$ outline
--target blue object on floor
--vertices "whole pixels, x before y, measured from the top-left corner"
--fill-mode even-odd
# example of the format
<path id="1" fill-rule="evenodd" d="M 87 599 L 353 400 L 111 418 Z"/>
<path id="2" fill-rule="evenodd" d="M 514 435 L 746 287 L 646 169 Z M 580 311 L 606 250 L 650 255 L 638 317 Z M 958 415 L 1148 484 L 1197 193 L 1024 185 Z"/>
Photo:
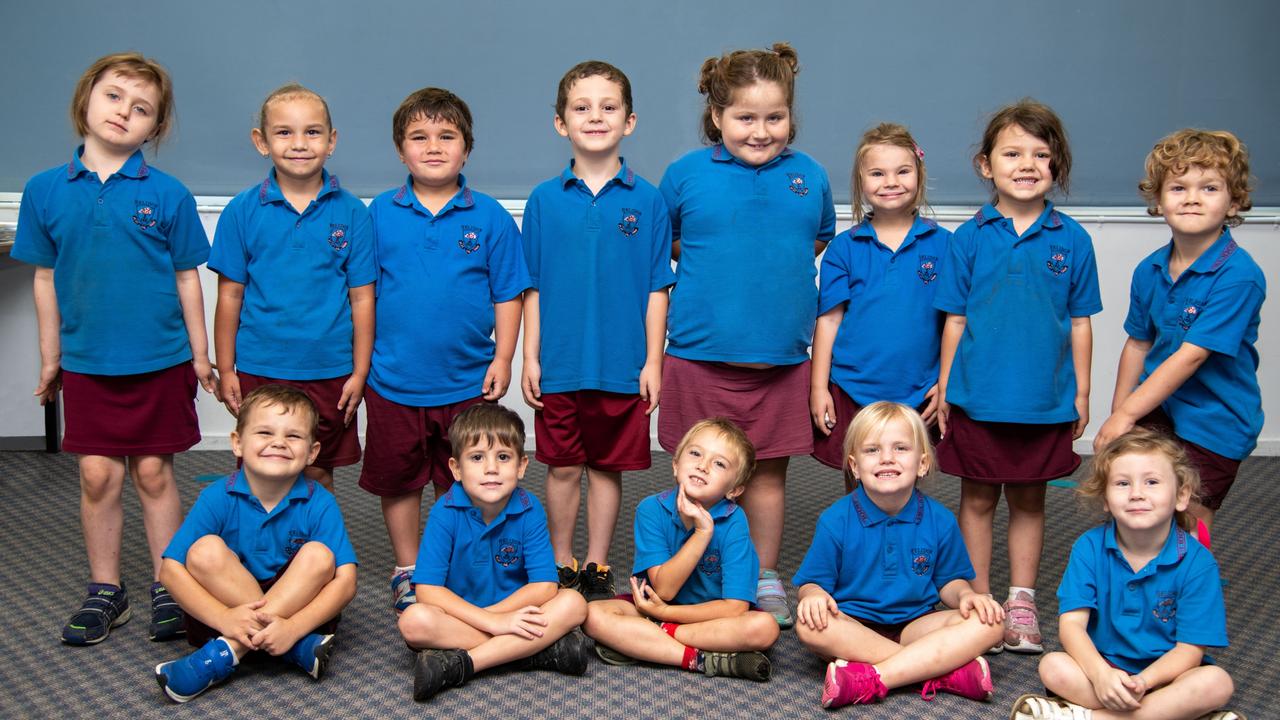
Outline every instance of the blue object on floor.
<path id="1" fill-rule="evenodd" d="M 1069 479 L 1058 479 L 1054 480 L 1048 481 L 1048 485 L 1065 488 L 1072 489 L 1076 488 L 1078 484 L 1074 481 Z"/>

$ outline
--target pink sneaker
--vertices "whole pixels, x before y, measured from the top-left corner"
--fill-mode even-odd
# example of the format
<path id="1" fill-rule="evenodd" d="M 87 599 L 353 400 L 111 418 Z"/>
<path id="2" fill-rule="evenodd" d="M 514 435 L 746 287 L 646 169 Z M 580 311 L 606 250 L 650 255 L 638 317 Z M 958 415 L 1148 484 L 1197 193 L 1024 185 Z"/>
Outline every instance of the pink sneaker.
<path id="1" fill-rule="evenodd" d="M 822 696 L 822 704 L 824 708 L 832 709 L 853 703 L 860 704 L 867 704 L 881 700 L 887 695 L 888 689 L 883 683 L 873 666 L 867 663 L 836 660 L 828 665 Z"/>
<path id="2" fill-rule="evenodd" d="M 1034 601 L 1028 593 L 1020 591 L 1003 604 L 1005 615 L 1004 648 L 1014 652 L 1036 654 L 1043 653 L 1042 638 L 1039 626 L 1037 609 Z"/>
<path id="3" fill-rule="evenodd" d="M 932 700 L 939 691 L 945 692 L 980 701 L 988 701 L 992 698 L 994 691 L 988 663 L 985 658 L 979 657 L 948 673 L 925 682 L 921 694 L 925 700 Z"/>

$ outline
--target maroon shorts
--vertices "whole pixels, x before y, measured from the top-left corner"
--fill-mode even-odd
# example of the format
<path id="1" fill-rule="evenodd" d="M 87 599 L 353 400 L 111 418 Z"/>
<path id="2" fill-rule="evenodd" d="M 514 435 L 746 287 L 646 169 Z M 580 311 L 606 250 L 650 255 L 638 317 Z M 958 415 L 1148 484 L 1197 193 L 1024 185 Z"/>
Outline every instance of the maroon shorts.
<path id="1" fill-rule="evenodd" d="M 82 374 L 64 370 L 62 374 L 65 423 L 63 449 L 70 453 L 115 457 L 171 454 L 187 450 L 199 442 L 201 438 L 194 402 L 197 385 L 195 373 L 190 361 L 166 369 L 139 374 L 118 376 Z"/>
<path id="2" fill-rule="evenodd" d="M 368 492 L 383 497 L 394 497 L 417 491 L 431 483 L 444 490 L 453 484 L 453 477 L 447 464 L 452 454 L 448 431 L 456 417 L 466 408 L 485 401 L 479 396 L 448 405 L 427 407 L 406 406 L 384 398 L 367 385 L 365 393 L 365 406 L 367 415 L 366 448 L 359 485 Z"/>
<path id="3" fill-rule="evenodd" d="M 184 626 L 188 643 L 195 647 L 201 647 L 209 641 L 220 636 L 220 632 L 196 619 L 188 613 L 184 613 Z M 311 631 L 323 635 L 333 634 L 336 630 L 342 615 L 340 614 Z M 258 583 L 262 591 L 265 594 L 283 575 L 289 566 L 287 562 L 274 576 Z"/>
<path id="4" fill-rule="evenodd" d="M 639 396 L 594 390 L 580 390 L 560 393 L 544 393 L 541 398 L 544 408 L 535 413 L 536 460 L 553 467 L 564 467 L 584 464 L 601 471 L 616 472 L 648 469 L 651 465 L 648 406 Z"/>
<path id="5" fill-rule="evenodd" d="M 300 390 L 308 396 L 316 407 L 319 418 L 316 440 L 320 442 L 322 448 L 312 466 L 331 470 L 335 467 L 347 466 L 357 463 L 361 456 L 357 424 L 354 419 L 349 425 L 344 424 L 344 412 L 337 409 L 344 385 L 350 376 L 305 381 L 271 378 L 238 371 L 242 398 L 254 389 L 267 384 L 279 384 Z"/>
<path id="6" fill-rule="evenodd" d="M 812 457 L 828 467 L 846 471 L 846 458 L 843 448 L 844 437 L 853 418 L 861 411 L 862 407 L 835 383 L 831 381 L 829 388 L 836 415 L 836 424 L 831 430 L 830 435 L 824 435 L 818 428 L 814 427 L 814 450 Z M 928 427 L 930 441 L 936 446 L 940 439 L 936 424 Z M 847 489 L 852 490 L 851 476 L 846 472 Z M 928 405 L 927 401 L 916 409 L 921 412 Z"/>
<path id="7" fill-rule="evenodd" d="M 1045 424 L 1027 424 L 979 421 L 971 418 L 959 407 L 952 405 L 946 435 L 939 444 L 937 450 L 939 468 L 942 472 L 983 484 L 1030 485 L 1068 476 L 1080 465 L 1080 458 L 1073 450 L 1073 423 Z"/>
<path id="8" fill-rule="evenodd" d="M 921 615 L 906 621 L 895 623 L 881 623 L 854 616 L 849 616 L 866 628 L 871 630 L 884 637 L 896 643 L 900 643 L 903 630 L 911 623 L 923 617 L 939 612 L 944 612 L 941 610 L 929 610 Z"/>
<path id="9" fill-rule="evenodd" d="M 1215 511 L 1220 508 L 1237 476 L 1241 461 L 1222 456 L 1177 435 L 1171 418 L 1161 408 L 1157 408 L 1149 414 L 1138 421 L 1137 425 L 1165 432 L 1175 437 L 1185 450 L 1191 463 L 1200 474 L 1201 486 L 1197 498 L 1198 502 L 1205 507 Z"/>
<path id="10" fill-rule="evenodd" d="M 810 364 L 808 360 L 799 364 L 757 369 L 739 367 L 723 363 L 685 360 L 668 354 L 664 358 L 662 390 L 658 423 L 658 441 L 667 452 L 674 453 L 685 432 L 697 422 L 712 417 L 726 417 L 741 427 L 755 447 L 757 459 L 769 459 L 811 454 L 814 448 L 808 406 Z"/>

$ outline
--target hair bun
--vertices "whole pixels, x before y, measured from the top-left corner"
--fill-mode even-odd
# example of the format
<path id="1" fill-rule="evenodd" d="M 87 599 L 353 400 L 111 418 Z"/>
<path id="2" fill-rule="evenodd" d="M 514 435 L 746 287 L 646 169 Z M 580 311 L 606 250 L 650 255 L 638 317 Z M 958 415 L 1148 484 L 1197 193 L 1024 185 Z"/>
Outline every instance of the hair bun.
<path id="1" fill-rule="evenodd" d="M 799 71 L 798 53 L 790 43 L 786 42 L 778 42 L 771 45 L 771 50 L 782 60 L 789 66 L 793 74 L 798 73 Z"/>

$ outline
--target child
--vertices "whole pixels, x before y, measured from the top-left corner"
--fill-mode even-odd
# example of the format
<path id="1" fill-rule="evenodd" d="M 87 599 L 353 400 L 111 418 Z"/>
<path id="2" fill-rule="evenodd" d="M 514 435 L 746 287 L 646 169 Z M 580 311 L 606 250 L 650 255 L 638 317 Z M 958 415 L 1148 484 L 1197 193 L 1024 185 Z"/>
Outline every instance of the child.
<path id="1" fill-rule="evenodd" d="M 727 419 L 716 418 L 696 423 L 680 441 L 672 462 L 677 487 L 644 499 L 637 508 L 635 523 L 635 557 L 630 594 L 589 604 L 585 631 L 596 640 L 596 652 L 609 664 L 629 664 L 639 660 L 677 666 L 693 672 L 766 681 L 771 675 L 771 664 L 765 654 L 781 632 L 771 615 L 753 609 L 759 563 L 744 515 L 732 500 L 741 494 L 754 465 L 754 448 L 743 431 Z"/>
<path id="2" fill-rule="evenodd" d="M 521 385 L 526 402 L 535 409 L 536 458 L 548 465 L 547 498 L 549 530 L 562 587 L 578 588 L 589 601 L 614 597 L 615 587 L 608 557 L 621 497 L 621 472 L 650 467 L 649 416 L 658 405 L 669 287 L 675 281 L 670 266 L 670 224 L 665 204 L 656 188 L 635 174 L 618 154 L 620 143 L 635 127 L 630 81 L 618 68 L 600 61 L 585 61 L 570 69 L 559 82 L 554 128 L 571 142 L 573 159 L 563 173 L 535 188 L 526 205 L 521 231 L 532 284 L 524 300 L 524 357 Z M 584 566 L 580 569 L 572 548 L 584 466 L 588 477 L 588 543 Z"/>
<path id="3" fill-rule="evenodd" d="M 1151 215 L 1163 215 L 1172 232 L 1172 241 L 1143 260 L 1134 271 L 1125 329 L 1129 336 L 1121 356 L 1111 414 L 1094 439 L 1096 450 L 1137 424 L 1166 428 L 1177 436 L 1200 475 L 1203 491 L 1191 501 L 1190 512 L 1210 525 L 1235 479 L 1241 462 L 1254 449 L 1264 420 L 1257 374 L 1259 359 L 1256 344 L 1266 277 L 1250 255 L 1235 243 L 1228 228 L 1241 224 L 1240 212 L 1251 209 L 1247 150 L 1231 132 L 1183 129 L 1162 139 L 1146 158 L 1146 177 L 1139 185 Z"/>
<path id="4" fill-rule="evenodd" d="M 779 42 L 769 50 L 743 50 L 705 60 L 698 89 L 706 98 L 701 131 L 713 146 L 687 154 L 669 167 L 660 185 L 673 222 L 673 258 L 679 261 L 669 317 L 669 344 L 663 367 L 663 391 L 658 426 L 659 443 L 670 453 L 693 423 L 710 416 L 725 416 L 746 430 L 760 460 L 741 498 L 762 566 L 756 602 L 786 628 L 795 620 L 776 570 L 783 529 L 786 470 L 790 456 L 814 451 L 806 401 L 810 379 L 808 349 L 813 333 L 817 293 L 814 258 L 834 236 L 835 214 L 828 177 L 817 161 L 788 147 L 796 135 L 792 115 L 798 58 L 792 46 Z"/>
<path id="5" fill-rule="evenodd" d="M 250 132 L 254 145 L 274 166 L 265 179 L 237 195 L 221 213 L 208 266 L 219 275 L 215 318 L 215 346 L 222 398 L 233 415 L 238 413 L 242 395 L 267 382 L 289 385 L 305 391 L 321 413 L 318 438 L 322 451 L 306 474 L 332 492 L 333 467 L 355 464 L 361 456 L 355 418 L 368 374 L 372 347 L 375 267 L 368 211 L 361 200 L 343 189 L 323 166 L 337 143 L 327 104 L 318 94 L 297 84 L 284 85 L 270 94 L 261 107 L 258 126 Z"/>
<path id="6" fill-rule="evenodd" d="M 380 194 L 371 204 L 378 268 L 375 341 L 366 397 L 366 451 L 359 485 L 379 497 L 395 560 L 391 581 L 393 608 L 400 613 L 415 602 L 411 579 L 421 531 L 421 489 L 431 483 L 437 498 L 454 482 L 447 465 L 451 456 L 450 427 L 457 415 L 472 404 L 498 401 L 507 392 L 520 321 L 522 292 L 530 285 L 518 230 L 510 215 L 493 198 L 470 189 L 461 171 L 473 146 L 472 117 L 467 104 L 448 90 L 426 87 L 407 96 L 393 116 L 393 142 L 410 175 L 404 185 Z"/>
<path id="7" fill-rule="evenodd" d="M 467 409 L 456 418 L 450 430 L 454 450 L 448 465 L 456 483 L 443 494 L 430 511 L 414 574 L 417 602 L 404 611 L 398 625 L 407 645 L 416 650 L 413 698 L 425 702 L 446 686 L 458 687 L 482 670 L 519 660 L 521 669 L 549 669 L 572 675 L 584 674 L 588 658 L 585 638 L 576 629 L 586 616 L 586 602 L 579 593 L 559 587 L 543 509 L 534 496 L 518 486 L 528 465 L 523 422 L 513 411 L 494 404 L 482 404 Z"/>
<path id="8" fill-rule="evenodd" d="M 1102 310 L 1095 259 L 1089 234 L 1045 199 L 1053 187 L 1068 189 L 1071 155 L 1060 119 L 1049 107 L 1027 98 L 996 113 L 989 122 L 973 164 L 994 189 L 993 204 L 987 204 L 952 235 L 946 273 L 941 277 L 934 306 L 947 313 L 941 343 L 939 428 L 944 436 L 937 450 L 940 470 L 962 478 L 959 525 L 975 569 L 974 589 L 989 593 L 994 515 L 1003 490 L 1009 506 L 1008 542 L 1011 587 L 1004 605 L 1006 629 L 1000 648 L 1029 653 L 1043 652 L 1034 595 L 1044 536 L 1044 502 L 1047 481 L 1071 474 L 1080 462 L 1071 445 L 1087 426 L 1092 344 L 1090 316 Z"/>
<path id="9" fill-rule="evenodd" d="M 184 658 L 156 665 L 155 678 L 173 701 L 185 703 L 230 676 L 248 651 L 261 651 L 288 659 L 319 681 L 331 654 L 338 615 L 356 592 L 356 558 L 334 497 L 303 474 L 321 450 L 316 438 L 318 412 L 304 391 L 281 385 L 264 385 L 244 396 L 231 438 L 232 450 L 243 463 L 239 472 L 204 489 L 165 552 L 161 576 L 187 614 L 187 640 L 199 649 Z"/>
<path id="10" fill-rule="evenodd" d="M 132 616 L 128 594 L 120 575 L 121 492 L 127 474 L 138 491 L 156 581 L 150 587 L 152 641 L 181 636 L 182 614 L 159 579 L 161 553 L 182 521 L 180 498 L 173 474 L 173 454 L 187 450 L 201 439 L 193 400 L 197 381 L 208 392 L 217 393 L 217 381 L 209 362 L 202 293 L 197 269 L 208 257 L 209 245 L 190 192 L 175 179 L 148 165 L 141 147 L 164 138 L 172 124 L 173 100 L 169 75 L 159 63 L 135 53 L 117 53 L 100 58 L 79 77 L 71 105 L 71 119 L 83 142 L 68 163 L 34 176 L 24 188 L 12 257 L 35 265 L 34 292 L 40 338 L 41 372 L 35 393 L 42 405 L 55 400 L 61 385 L 65 411 L 64 450 L 79 454 L 81 517 L 90 572 L 87 600 L 62 629 L 62 641 L 74 645 L 96 644 Z"/>
<path id="11" fill-rule="evenodd" d="M 944 314 L 932 307 L 951 232 L 920 216 L 925 201 L 926 177 L 924 155 L 906 127 L 885 122 L 864 133 L 855 152 L 851 196 L 860 200 L 853 205 L 855 226 L 836 236 L 822 258 L 818 315 L 814 336 L 809 410 L 814 427 L 814 458 L 835 469 L 848 468 L 842 446 L 846 429 L 861 407 L 878 400 L 893 400 L 918 408 L 927 424 L 936 422 L 939 341 Z M 847 493 L 853 490 L 853 477 L 845 472 Z M 866 342 L 867 332 L 876 334 L 877 342 Z"/>
<path id="12" fill-rule="evenodd" d="M 1041 660 L 1038 672 L 1047 689 L 1062 699 L 1025 695 L 1014 704 L 1012 720 L 1048 718 L 1104 719 L 1140 716 L 1169 720 L 1197 718 L 1224 705 L 1233 694 L 1233 680 L 1204 653 L 1204 647 L 1227 647 L 1226 619 L 1217 564 L 1211 553 L 1192 539 L 1187 530 L 1195 522 L 1186 512 L 1200 484 L 1195 469 L 1179 440 L 1139 427 L 1106 445 L 1094 458 L 1092 472 L 1079 488 L 1081 495 L 1099 501 L 1110 517 L 1105 524 L 1088 531 L 1075 542 L 1058 591 L 1060 612 L 1059 635 L 1065 652 L 1050 653 Z"/>
<path id="13" fill-rule="evenodd" d="M 880 401 L 867 406 L 852 419 L 844 438 L 846 465 L 858 486 L 820 515 L 811 546 L 792 582 L 799 587 L 797 637 L 822 658 L 834 658 L 828 665 L 822 698 L 824 708 L 883 700 L 889 689 L 924 681 L 922 697 L 929 700 L 940 690 L 979 700 L 989 700 L 993 692 L 989 668 L 981 653 L 1002 637 L 1002 608 L 988 595 L 975 592 L 969 581 L 975 577 L 953 514 L 915 488 L 918 480 L 934 472 L 933 453 L 924 421 L 914 410 L 902 404 Z M 940 599 L 950 610 L 934 610 Z"/>

